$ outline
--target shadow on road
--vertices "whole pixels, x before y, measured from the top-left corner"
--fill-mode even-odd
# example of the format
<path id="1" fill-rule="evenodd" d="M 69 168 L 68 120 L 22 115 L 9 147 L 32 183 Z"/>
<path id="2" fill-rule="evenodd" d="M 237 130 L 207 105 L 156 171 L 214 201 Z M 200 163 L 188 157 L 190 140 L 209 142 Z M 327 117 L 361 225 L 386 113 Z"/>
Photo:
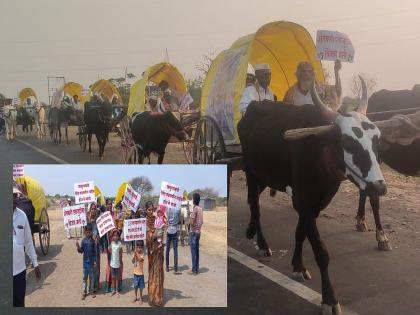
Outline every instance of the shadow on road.
<path id="1" fill-rule="evenodd" d="M 164 288 L 164 305 L 173 299 L 181 300 L 179 299 L 188 299 L 192 297 L 184 296 L 182 291 Z"/>
<path id="2" fill-rule="evenodd" d="M 40 262 L 52 260 L 61 252 L 63 245 L 61 244 L 57 244 L 53 245 L 50 245 L 47 255 L 44 255 L 41 250 L 40 247 L 37 247 L 37 253 L 38 261 Z"/>
<path id="3" fill-rule="evenodd" d="M 28 270 L 27 276 L 26 295 L 30 294 L 34 291 L 38 289 L 42 289 L 44 287 L 42 286 L 47 286 L 51 284 L 47 281 L 48 276 L 52 274 L 55 270 L 57 267 L 57 263 L 53 262 L 49 262 L 47 263 L 40 263 L 41 279 L 38 281 L 36 280 L 35 275 L 34 268 L 29 271 Z"/>

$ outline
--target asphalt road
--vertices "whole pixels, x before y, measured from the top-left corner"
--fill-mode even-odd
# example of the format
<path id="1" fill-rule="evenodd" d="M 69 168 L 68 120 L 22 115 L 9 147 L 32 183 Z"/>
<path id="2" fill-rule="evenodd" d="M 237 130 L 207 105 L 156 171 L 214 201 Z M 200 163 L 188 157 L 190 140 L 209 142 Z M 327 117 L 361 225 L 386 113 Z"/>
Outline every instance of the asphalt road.
<path id="1" fill-rule="evenodd" d="M 338 298 L 342 306 L 359 314 L 379 315 L 394 314 L 420 314 L 420 251 L 401 244 L 390 252 L 383 252 L 376 250 L 371 234 L 355 232 L 354 227 L 342 224 L 322 215 L 318 221 L 321 235 L 325 241 L 330 253 L 330 275 Z M 266 238 L 275 254 L 270 258 L 260 258 L 253 243 L 245 238 L 245 231 L 249 218 L 249 211 L 246 202 L 246 188 L 244 182 L 242 187 L 237 187 L 231 195 L 228 210 L 228 245 L 246 255 L 258 261 L 260 265 L 270 267 L 273 271 L 288 276 L 292 273 L 291 260 L 294 241 L 294 230 L 298 217 L 289 203 L 279 204 L 268 202 L 262 202 L 262 223 Z M 217 313 L 244 314 L 319 314 L 320 309 L 316 304 L 294 294 L 272 279 L 248 268 L 229 256 L 228 263 L 228 309 Z M 19 142 L 13 141 L 7 142 L 3 136 L 0 136 L 0 166 L 3 171 L 13 163 L 57 163 L 57 159 L 51 158 Z M 119 152 L 110 151 L 103 162 L 82 152 L 76 147 L 57 146 L 47 141 L 40 141 L 30 137 L 28 142 L 69 163 L 119 163 Z M 309 245 L 305 241 L 304 252 L 304 261 L 313 279 L 303 284 L 318 293 L 321 289 L 319 272 Z M 1 176 L 0 181 L 2 188 L 9 183 L 9 177 Z"/>

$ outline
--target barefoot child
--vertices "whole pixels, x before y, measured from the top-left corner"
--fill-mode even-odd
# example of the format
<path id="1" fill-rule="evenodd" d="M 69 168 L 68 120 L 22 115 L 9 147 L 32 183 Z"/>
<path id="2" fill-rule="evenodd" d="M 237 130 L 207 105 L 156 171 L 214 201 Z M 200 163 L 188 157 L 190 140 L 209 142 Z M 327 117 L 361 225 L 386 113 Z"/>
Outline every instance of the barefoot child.
<path id="1" fill-rule="evenodd" d="M 111 234 L 112 238 L 112 241 L 108 249 L 108 251 L 111 255 L 110 260 L 112 283 L 114 289 L 111 295 L 119 294 L 118 288 L 117 283 L 118 285 L 118 279 L 120 271 L 120 267 L 122 264 L 122 244 L 119 239 L 119 233 L 118 229 L 114 229 Z"/>
<path id="2" fill-rule="evenodd" d="M 92 297 L 95 298 L 96 294 L 94 287 L 95 282 L 94 275 L 94 268 L 96 268 L 96 264 L 97 254 L 96 245 L 95 241 L 92 236 L 92 228 L 91 224 L 87 224 L 84 231 L 85 236 L 82 240 L 81 244 L 80 246 L 78 241 L 76 241 L 76 245 L 78 253 L 83 253 L 83 284 L 84 290 L 82 296 L 82 300 L 84 300 L 87 294 L 87 278 L 89 275 L 89 292 L 92 292 Z"/>
<path id="3" fill-rule="evenodd" d="M 133 274 L 134 272 L 133 280 L 133 284 L 135 291 L 135 297 L 133 301 L 134 304 L 137 300 L 141 301 L 138 303 L 143 304 L 143 298 L 142 294 L 145 287 L 143 268 L 144 258 L 143 248 L 144 246 L 143 241 L 137 241 L 135 250 L 134 255 L 132 259 L 132 261 L 134 265 Z M 137 294 L 139 288 L 140 290 L 140 298 L 137 297 Z"/>

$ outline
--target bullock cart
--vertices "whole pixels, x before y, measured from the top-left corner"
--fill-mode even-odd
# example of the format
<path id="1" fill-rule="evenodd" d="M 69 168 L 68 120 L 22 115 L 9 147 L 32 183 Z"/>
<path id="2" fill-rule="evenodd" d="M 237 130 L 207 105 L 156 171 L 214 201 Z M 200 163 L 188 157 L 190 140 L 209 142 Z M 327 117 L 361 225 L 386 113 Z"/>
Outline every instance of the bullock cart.
<path id="1" fill-rule="evenodd" d="M 257 32 L 240 38 L 228 49 L 221 52 L 213 61 L 205 79 L 201 99 L 201 118 L 197 121 L 195 131 L 193 136 L 192 163 L 197 164 L 227 164 L 230 178 L 233 170 L 242 170 L 242 151 L 236 127 L 241 117 L 239 106 L 243 92 L 246 87 L 246 79 L 248 71 L 250 65 L 254 66 L 261 63 L 269 64 L 272 71 L 272 76 L 270 88 L 280 101 L 290 86 L 296 82 L 295 70 L 300 61 L 309 61 L 314 66 L 317 80 L 321 82 L 325 82 L 321 62 L 316 59 L 316 51 L 314 43 L 309 33 L 301 26 L 291 22 L 282 21 L 265 24 Z"/>
<path id="2" fill-rule="evenodd" d="M 31 200 L 33 205 L 35 209 L 34 220 L 34 228 L 33 233 L 38 233 L 41 250 L 44 255 L 48 254 L 50 243 L 50 225 L 49 218 L 47 210 L 47 204 L 46 199 L 43 188 L 39 182 L 35 179 L 28 176 L 24 176 L 24 177 L 16 179 L 16 182 L 23 184 L 24 189 L 23 193 Z"/>

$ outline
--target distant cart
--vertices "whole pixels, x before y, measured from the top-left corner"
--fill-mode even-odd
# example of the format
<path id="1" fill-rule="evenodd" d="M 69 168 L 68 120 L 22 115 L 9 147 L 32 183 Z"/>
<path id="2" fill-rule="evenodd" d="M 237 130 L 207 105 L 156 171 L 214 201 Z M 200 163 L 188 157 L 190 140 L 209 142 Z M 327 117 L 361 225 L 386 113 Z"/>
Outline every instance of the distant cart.
<path id="1" fill-rule="evenodd" d="M 24 177 L 16 179 L 16 182 L 23 184 L 24 188 L 24 192 L 31 201 L 35 209 L 34 220 L 34 227 L 33 234 L 38 233 L 41 250 L 44 255 L 48 254 L 50 243 L 50 226 L 49 217 L 47 211 L 47 204 L 46 199 L 43 188 L 39 182 L 35 179 L 28 176 L 24 176 Z"/>

